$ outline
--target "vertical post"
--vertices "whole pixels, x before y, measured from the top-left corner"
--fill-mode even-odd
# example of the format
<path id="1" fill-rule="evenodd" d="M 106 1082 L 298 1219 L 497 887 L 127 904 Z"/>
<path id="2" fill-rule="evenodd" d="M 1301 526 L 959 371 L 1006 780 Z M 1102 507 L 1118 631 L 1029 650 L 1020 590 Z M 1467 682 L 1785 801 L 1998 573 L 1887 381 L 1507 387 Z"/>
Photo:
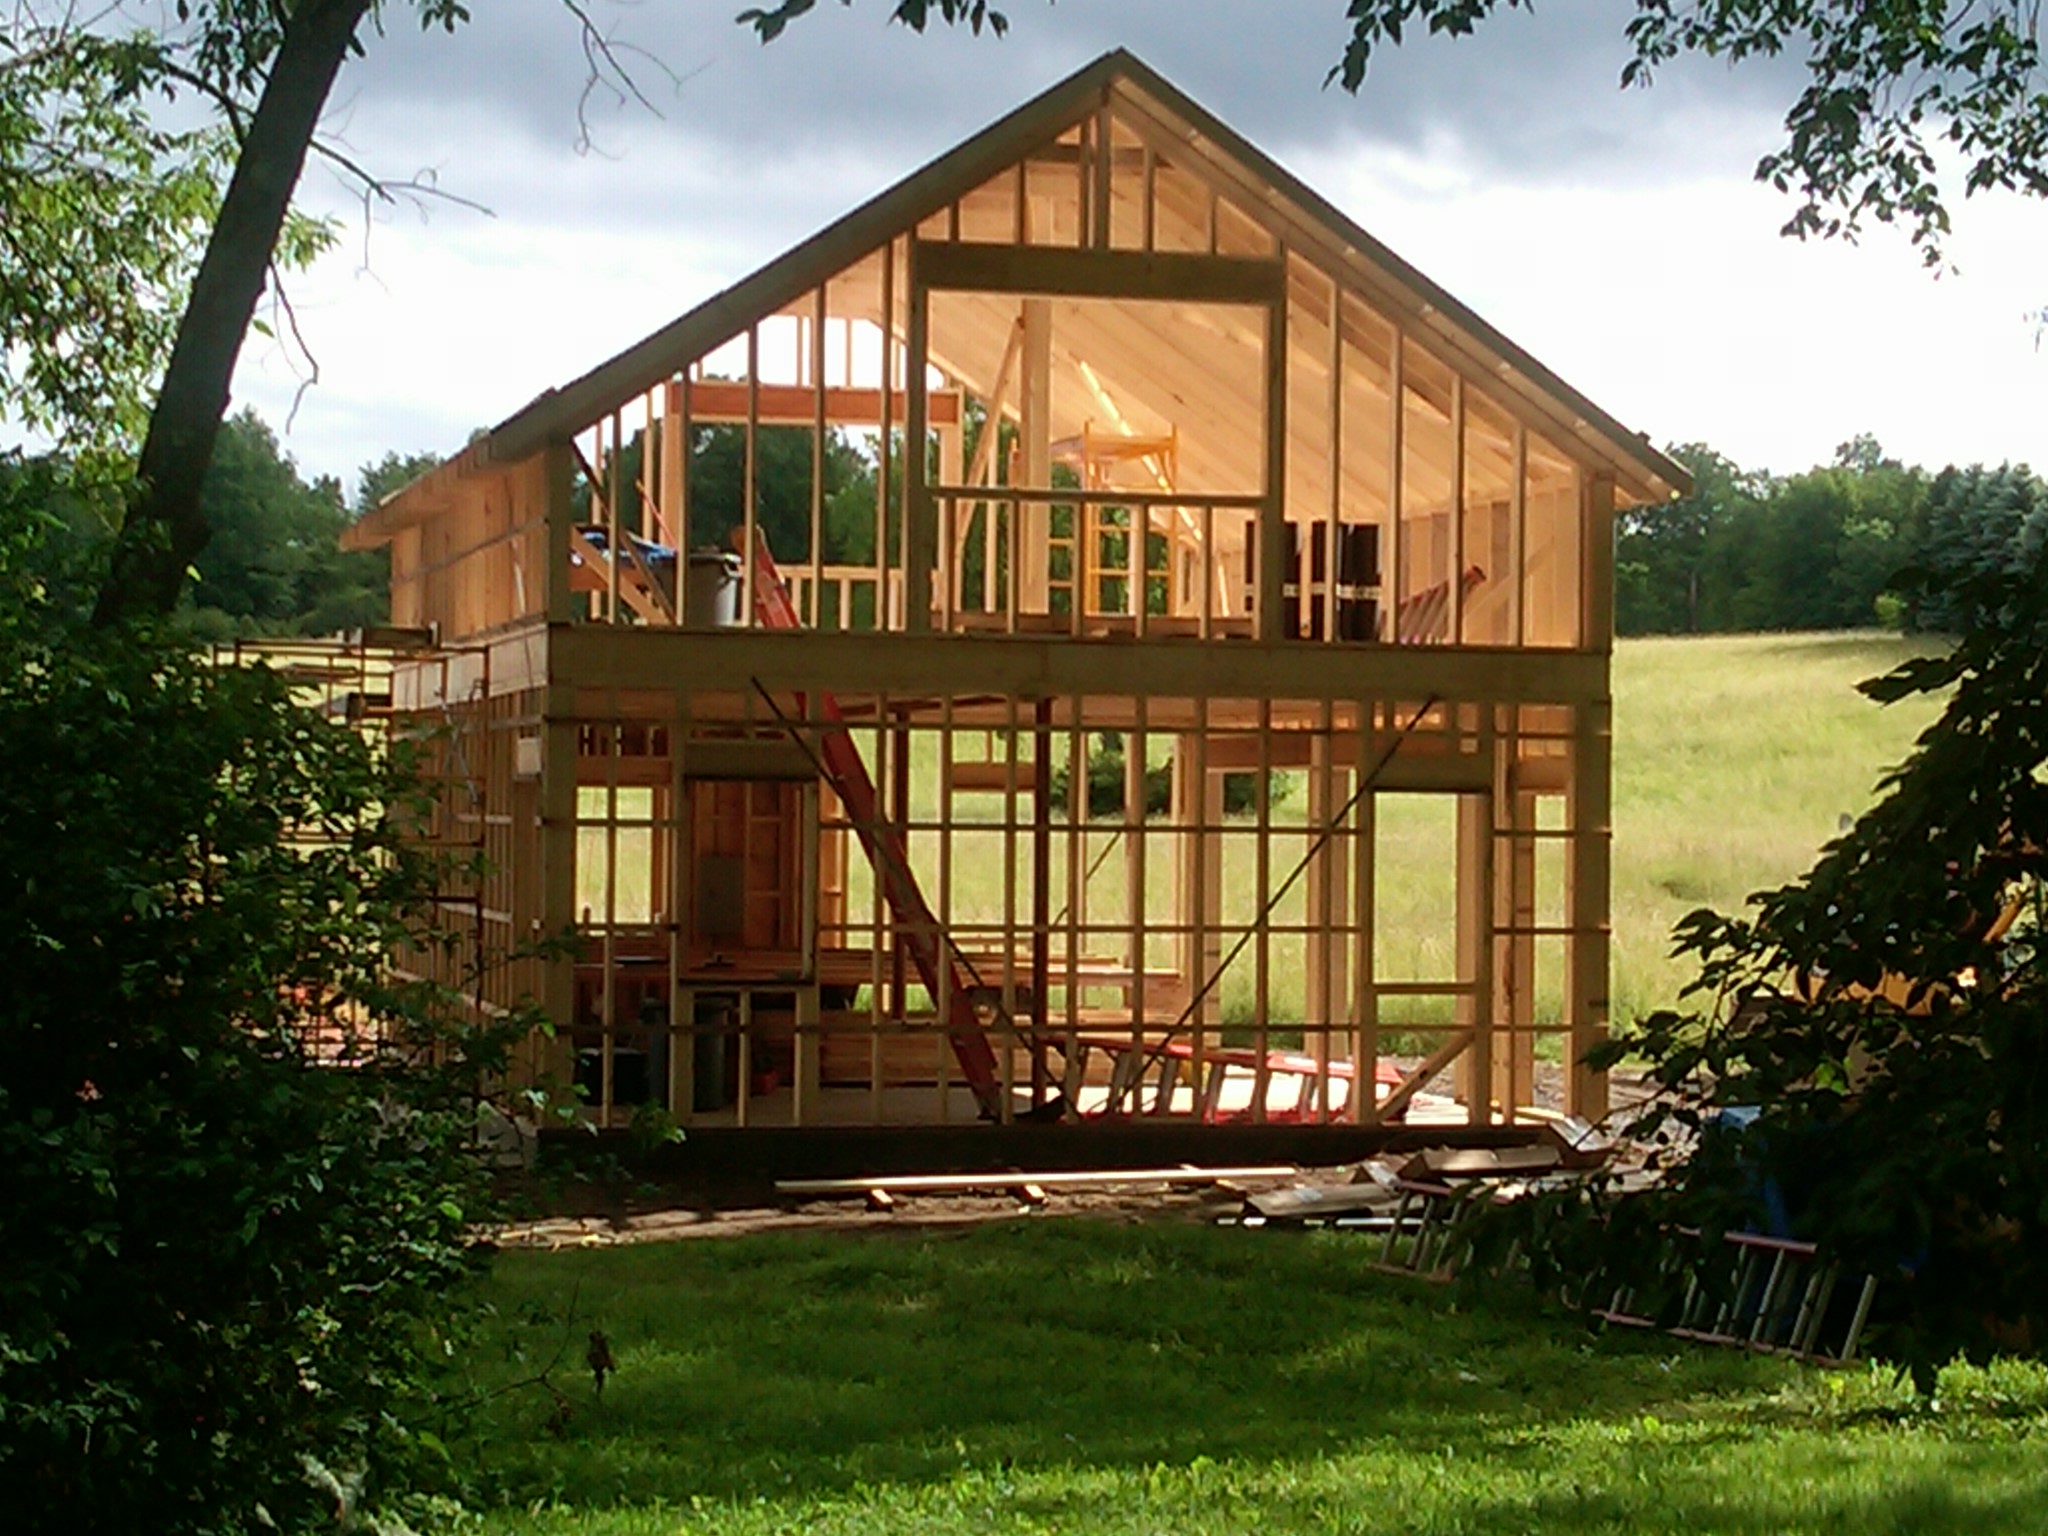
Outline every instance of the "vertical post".
<path id="1" fill-rule="evenodd" d="M 618 690 L 606 691 L 606 721 L 601 737 L 606 749 L 605 817 L 603 827 L 605 850 L 604 929 L 600 947 L 602 974 L 600 982 L 601 1050 L 601 1124 L 608 1128 L 613 1122 L 616 1101 L 617 993 L 618 956 L 617 939 L 619 772 L 624 743 L 618 713 Z M 616 514 L 612 525 L 617 532 Z"/>
<path id="2" fill-rule="evenodd" d="M 1268 1064 L 1271 984 L 1270 915 L 1264 910 L 1272 895 L 1271 837 L 1272 722 L 1271 699 L 1261 697 L 1257 711 L 1254 868 L 1252 912 L 1256 926 L 1253 936 L 1254 980 L 1253 1014 L 1255 1063 L 1251 1119 L 1261 1125 L 1266 1121 L 1270 1079 Z"/>
<path id="3" fill-rule="evenodd" d="M 1281 276 L 1279 291 L 1268 304 L 1264 362 L 1264 497 L 1257 516 L 1256 571 L 1257 575 L 1256 632 L 1261 640 L 1269 642 L 1282 638 L 1284 621 L 1284 572 L 1287 432 L 1287 294 L 1285 276 L 1287 254 L 1284 247 L 1280 250 Z"/>
<path id="4" fill-rule="evenodd" d="M 1334 703 L 1324 703 L 1321 729 L 1311 742 L 1308 829 L 1311 845 L 1328 835 L 1311 858 L 1306 896 L 1307 1022 L 1318 1031 L 1309 1047 L 1317 1063 L 1317 1122 L 1328 1122 L 1333 1043 L 1346 991 L 1347 955 L 1344 932 L 1349 920 L 1347 889 L 1343 882 L 1346 853 L 1344 829 L 1331 821 L 1340 807 L 1334 745 L 1336 714 Z M 1369 1078 L 1354 1079 L 1353 1095 Z"/>
<path id="5" fill-rule="evenodd" d="M 1002 1054 L 1002 1123 L 1009 1124 L 1013 1113 L 1018 1008 L 1017 969 L 1018 944 L 1017 901 L 1018 851 L 1018 806 L 1023 789 L 1019 764 L 1020 724 L 1016 696 L 1010 695 L 1004 699 L 1005 742 L 1002 877 L 1002 963 L 1003 1013 L 1013 1026 L 1012 1039 Z M 1036 1033 L 1030 1035 L 1032 1061 L 1036 1062 Z M 1034 1082 L 1038 1074 L 1033 1066 Z"/>
<path id="6" fill-rule="evenodd" d="M 660 895 L 667 928 L 668 1110 L 680 1122 L 687 1123 L 694 1106 L 694 1001 L 683 984 L 694 873 L 688 813 L 690 809 L 685 767 L 689 693 L 679 688 L 674 695 L 669 744 L 670 765 L 666 824 L 661 833 L 667 839 L 666 891 Z"/>
<path id="7" fill-rule="evenodd" d="M 754 625 L 756 612 L 755 597 L 759 470 L 758 459 L 759 395 L 759 326 L 749 325 L 746 340 L 747 387 L 743 450 L 742 526 L 746 557 L 742 565 L 742 611 L 746 625 Z"/>
<path id="8" fill-rule="evenodd" d="M 1328 459 L 1329 493 L 1324 556 L 1323 621 L 1322 632 L 1326 641 L 1338 640 L 1337 613 L 1340 551 L 1342 541 L 1344 452 L 1342 311 L 1343 289 L 1333 276 L 1330 285 L 1329 315 L 1330 327 L 1328 365 Z"/>
<path id="9" fill-rule="evenodd" d="M 907 389 L 902 527 L 902 545 L 904 565 L 904 631 L 923 634 L 931 629 L 932 578 L 937 548 L 936 506 L 929 493 L 928 432 L 928 342 L 929 296 L 918 275 L 918 242 L 913 236 L 906 246 L 907 328 L 905 368 Z"/>
<path id="10" fill-rule="evenodd" d="M 570 584 L 570 538 L 573 522 L 573 481 L 576 460 L 567 442 L 553 442 L 544 449 L 546 573 L 545 577 L 546 613 L 549 623 L 569 623 L 574 618 L 574 597 Z"/>
<path id="11" fill-rule="evenodd" d="M 576 881 L 578 734 L 575 688 L 552 682 L 545 691 L 541 801 L 541 933 L 535 936 L 547 940 L 572 939 L 565 952 L 551 953 L 544 962 L 543 1004 L 567 1060 L 558 1059 L 558 1074 L 567 1080 L 574 1071 L 575 970 L 582 937 L 576 933 L 575 886 Z"/>
<path id="12" fill-rule="evenodd" d="M 694 434 L 692 415 L 692 365 L 687 365 L 678 382 L 678 431 L 675 515 L 679 564 L 675 608 L 678 626 L 689 623 L 687 564 L 691 540 L 690 526 L 691 462 Z"/>
<path id="13" fill-rule="evenodd" d="M 943 507 L 934 502 L 932 509 L 941 544 L 937 567 L 942 590 L 937 606 L 940 629 L 950 631 L 957 627 L 957 615 L 965 604 L 964 584 L 966 547 L 972 524 L 972 503 L 950 500 Z M 963 484 L 965 473 L 964 433 L 965 394 L 959 392 L 960 416 L 954 425 L 937 427 L 938 478 L 943 484 Z M 984 562 L 989 563 L 993 557 L 985 543 Z"/>
<path id="14" fill-rule="evenodd" d="M 1050 910 L 1052 700 L 1042 697 L 1034 701 L 1033 765 L 1032 892 L 1031 1007 L 1033 1034 L 1032 1065 L 1032 1108 L 1042 1108 L 1045 1096 L 1044 1040 L 1049 1018 L 1048 995 L 1050 976 Z"/>
<path id="15" fill-rule="evenodd" d="M 604 454 L 605 422 L 601 419 L 597 426 L 597 455 L 593 466 L 599 474 L 607 477 L 607 485 L 602 489 L 592 486 L 593 497 L 602 501 L 607 542 L 605 622 L 612 625 L 619 624 L 621 574 L 625 559 L 624 544 L 626 538 L 619 509 L 621 483 L 621 415 L 616 411 L 609 417 L 611 452 L 608 461 Z"/>
<path id="16" fill-rule="evenodd" d="M 681 516 L 682 484 L 685 457 L 681 419 L 681 384 L 679 378 L 671 378 L 663 384 L 664 402 L 660 432 L 660 466 L 656 501 L 659 518 L 657 536 L 677 550 L 679 559 L 686 559 L 688 551 L 687 531 Z M 681 588 L 685 584 L 679 577 L 677 603 L 681 602 Z"/>
<path id="17" fill-rule="evenodd" d="M 1373 790 L 1358 791 L 1354 814 L 1353 968 L 1354 1080 L 1348 1119 L 1355 1123 L 1378 1123 L 1377 1061 L 1379 1050 L 1375 939 L 1377 801 Z M 1353 771 L 1357 785 L 1364 786 L 1371 772 L 1375 747 L 1373 702 L 1361 699 L 1357 704 L 1357 739 Z"/>
<path id="18" fill-rule="evenodd" d="M 1222 773 L 1211 770 L 1208 750 L 1211 739 L 1210 700 L 1203 698 L 1197 717 L 1199 731 L 1197 757 L 1200 834 L 1197 889 L 1197 986 L 1205 986 L 1220 973 L 1224 949 L 1222 893 L 1227 875 L 1224 853 L 1224 781 Z M 1201 1039 L 1215 1036 L 1222 1019 L 1220 987 L 1209 987 L 1198 1017 L 1196 1065 L 1199 1070 L 1202 1054 Z"/>
<path id="19" fill-rule="evenodd" d="M 1052 311 L 1048 300 L 1027 298 L 1022 304 L 1023 340 L 1019 359 L 1021 478 L 1023 488 L 1050 488 Z M 1049 612 L 1049 557 L 1050 505 L 1042 501 L 1022 500 L 1013 505 L 1010 516 L 1022 532 L 1014 544 L 1013 588 L 1016 609 L 1034 614 Z"/>
<path id="20" fill-rule="evenodd" d="M 1615 484 L 1611 474 L 1581 475 L 1582 514 L 1580 630 L 1575 642 L 1577 647 L 1611 657 L 1614 633 Z"/>
<path id="21" fill-rule="evenodd" d="M 1585 1065 L 1584 1054 L 1607 1037 L 1610 942 L 1611 752 L 1611 704 L 1604 699 L 1577 704 L 1571 783 L 1567 812 L 1570 829 L 1568 879 L 1570 1060 L 1567 1110 L 1595 1121 L 1607 1112 L 1606 1075 Z"/>
<path id="22" fill-rule="evenodd" d="M 1570 832 L 1569 911 L 1571 1062 L 1567 1108 L 1591 1120 L 1607 1112 L 1607 1077 L 1584 1064 L 1585 1053 L 1606 1038 L 1609 1018 L 1612 705 L 1604 685 L 1601 698 L 1575 703 L 1573 753 L 1567 815 Z M 1604 473 L 1583 482 L 1582 646 L 1606 657 L 1612 649 L 1614 484 Z"/>
<path id="23" fill-rule="evenodd" d="M 814 313 L 810 333 L 813 419 L 812 464 L 809 513 L 810 525 L 810 548 L 809 612 L 805 617 L 812 628 L 822 628 L 824 502 L 828 436 L 825 338 L 828 318 L 827 284 L 821 282 L 816 292 Z M 838 621 L 844 625 L 843 614 Z"/>
<path id="24" fill-rule="evenodd" d="M 1108 249 L 1111 243 L 1112 178 L 1113 170 L 1111 118 L 1106 94 L 1093 119 L 1093 154 L 1094 168 L 1089 209 L 1090 225 L 1089 243 L 1097 249 Z"/>
<path id="25" fill-rule="evenodd" d="M 1400 640 L 1400 610 L 1406 594 L 1405 565 L 1403 456 L 1405 451 L 1404 366 L 1405 340 L 1398 326 L 1391 333 L 1389 361 L 1389 395 L 1390 405 L 1387 502 L 1388 519 L 1382 603 L 1386 638 L 1391 644 Z"/>
<path id="26" fill-rule="evenodd" d="M 1518 421 L 1514 430 L 1513 449 L 1509 570 L 1514 580 L 1508 597 L 1511 605 L 1510 640 L 1518 649 L 1527 645 L 1527 512 L 1528 434 L 1526 426 Z"/>
<path id="27" fill-rule="evenodd" d="M 1142 180 L 1141 249 L 1149 254 L 1155 249 L 1156 231 L 1156 183 L 1157 165 L 1155 153 L 1149 143 L 1143 149 Z"/>
<path id="28" fill-rule="evenodd" d="M 893 240 L 882 249 L 880 316 L 879 434 L 875 518 L 875 598 L 874 627 L 882 632 L 889 629 L 888 511 L 892 500 L 892 477 L 891 458 L 893 429 L 895 244 Z"/>
<path id="29" fill-rule="evenodd" d="M 885 1018 L 885 994 L 883 956 L 885 943 L 893 950 L 896 940 L 885 902 L 885 876 L 880 867 L 873 868 L 871 882 L 871 924 L 869 1010 L 870 1124 L 881 1123 L 884 1087 L 883 1033 Z M 885 694 L 876 694 L 873 701 L 875 781 L 878 787 L 891 782 L 887 772 L 890 735 L 885 723 L 888 715 L 888 700 Z M 879 838 L 886 815 L 878 792 L 871 807 L 875 823 L 870 834 Z"/>
<path id="30" fill-rule="evenodd" d="M 1491 1124 L 1494 1094 L 1493 1065 L 1495 1058 L 1491 977 L 1493 893 L 1493 849 L 1491 796 L 1463 792 L 1456 797 L 1457 877 L 1457 981 L 1463 989 L 1456 1000 L 1457 1024 L 1474 1032 L 1458 1075 L 1466 1089 L 1468 1122 L 1473 1125 Z M 1517 1086 L 1511 1073 L 1502 1105 L 1504 1120 L 1513 1121 Z"/>
<path id="31" fill-rule="evenodd" d="M 820 997 L 817 975 L 820 946 L 819 924 L 821 849 L 821 789 L 814 778 L 803 784 L 799 803 L 800 869 L 798 896 L 800 920 L 800 971 L 812 977 L 811 983 L 797 990 L 792 1088 L 793 1123 L 800 1127 L 806 1123 L 819 1090 L 820 1040 L 817 1032 Z M 809 708 L 807 699 L 799 708 Z"/>
<path id="32" fill-rule="evenodd" d="M 937 833 L 937 906 L 938 932 L 932 938 L 944 953 L 945 937 L 953 932 L 954 741 L 954 698 L 949 694 L 942 700 L 937 757 L 938 828 Z M 937 1030 L 936 1082 L 938 1119 L 942 1124 L 950 1119 L 949 1043 Z M 950 1026 L 954 1016 L 951 989 L 957 971 L 952 963 L 939 966 L 939 995 L 934 998 L 938 1021 Z"/>
<path id="33" fill-rule="evenodd" d="M 1464 626 L 1466 545 L 1466 447 L 1467 415 L 1463 374 L 1453 372 L 1451 383 L 1451 433 L 1452 437 L 1450 547 L 1448 602 L 1446 634 L 1448 643 L 1455 645 L 1466 643 Z"/>
<path id="34" fill-rule="evenodd" d="M 1147 696 L 1139 695 L 1133 699 L 1133 727 L 1126 739 L 1125 811 L 1125 950 L 1130 979 L 1125 995 L 1131 1012 L 1131 1044 L 1134 1052 L 1143 1053 L 1147 1007 L 1146 984 L 1147 956 L 1147 885 L 1148 871 L 1146 819 L 1149 709 Z"/>
<path id="35" fill-rule="evenodd" d="M 1066 882 L 1063 983 L 1064 1007 L 1062 1050 L 1067 1092 L 1077 1093 L 1081 1085 L 1073 1069 L 1078 1057 L 1077 1042 L 1082 991 L 1078 968 L 1086 942 L 1087 876 L 1088 856 L 1086 832 L 1088 816 L 1087 732 L 1083 725 L 1085 699 L 1070 695 L 1067 700 L 1068 822 L 1064 841 Z"/>

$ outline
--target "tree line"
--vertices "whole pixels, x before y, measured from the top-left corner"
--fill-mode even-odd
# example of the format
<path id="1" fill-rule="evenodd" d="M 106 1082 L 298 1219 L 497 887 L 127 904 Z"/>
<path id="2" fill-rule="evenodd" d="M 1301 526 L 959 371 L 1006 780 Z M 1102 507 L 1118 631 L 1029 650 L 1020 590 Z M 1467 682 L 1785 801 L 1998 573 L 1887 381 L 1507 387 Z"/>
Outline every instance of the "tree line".
<path id="1" fill-rule="evenodd" d="M 1616 519 L 1616 627 L 1624 635 L 1870 628 L 1958 633 L 1971 619 L 1954 596 L 1919 597 L 1897 587 L 1899 578 L 1919 571 L 1952 578 L 1924 590 L 1948 594 L 1965 589 L 1968 578 L 2019 569 L 2048 538 L 2048 485 L 2026 465 L 1947 467 L 1935 473 L 1888 456 L 1874 438 L 1862 435 L 1840 446 L 1830 463 L 1784 477 L 1746 470 L 1702 443 L 1670 450 L 1695 476 L 1694 492 L 1679 501 L 1629 509 Z M 304 476 L 273 430 L 251 409 L 227 420 L 201 495 L 212 538 L 196 559 L 179 616 L 200 639 L 328 634 L 386 620 L 388 564 L 385 552 L 346 552 L 338 542 L 349 524 L 438 460 L 431 454 L 390 452 L 360 468 L 352 497 L 333 475 Z M 872 564 L 878 527 L 895 546 L 897 507 L 879 519 L 875 440 L 835 431 L 826 441 L 821 525 L 826 563 Z M 762 429 L 756 456 L 757 525 L 783 560 L 809 559 L 813 454 L 808 429 Z M 726 548 L 739 521 L 746 462 L 742 428 L 713 424 L 692 430 L 690 544 Z M 60 468 L 16 456 L 0 459 L 0 502 L 27 495 L 49 505 L 53 484 L 78 484 Z M 112 537 L 114 511 L 73 490 L 65 521 L 81 542 Z M 643 446 L 636 436 L 618 456 L 622 484 L 638 477 Z M 900 485 L 901 441 L 891 446 L 892 481 Z M 579 487 L 578 516 L 591 516 L 588 487 Z M 967 562 L 979 576 L 978 535 Z"/>
<path id="2" fill-rule="evenodd" d="M 1954 633 L 1969 619 L 1952 596 L 1922 597 L 1900 579 L 1920 572 L 1956 578 L 2018 569 L 2048 535 L 2048 487 L 2025 465 L 1949 467 L 1933 473 L 1888 456 L 1874 438 L 1864 434 L 1839 447 L 1831 463 L 1784 477 L 1744 470 L 1706 445 L 1691 443 L 1671 451 L 1694 475 L 1694 493 L 1673 503 L 1628 509 L 1616 519 L 1616 629 L 1625 635 L 1884 627 Z M 1950 594 L 1957 584 L 1947 581 L 1927 590 Z"/>

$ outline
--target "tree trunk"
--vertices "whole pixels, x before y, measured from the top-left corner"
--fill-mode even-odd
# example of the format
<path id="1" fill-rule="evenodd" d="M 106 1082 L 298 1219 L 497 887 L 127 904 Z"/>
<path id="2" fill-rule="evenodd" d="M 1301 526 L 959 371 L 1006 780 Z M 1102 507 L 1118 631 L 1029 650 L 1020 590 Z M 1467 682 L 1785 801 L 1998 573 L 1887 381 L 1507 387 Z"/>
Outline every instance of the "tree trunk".
<path id="1" fill-rule="evenodd" d="M 291 11 L 184 311 L 141 454 L 137 481 L 108 578 L 97 599 L 94 621 L 102 626 L 145 613 L 167 614 L 174 608 L 188 568 L 210 537 L 200 509 L 201 489 L 227 405 L 236 361 L 267 279 L 274 250 L 319 117 L 370 0 L 303 0 Z"/>

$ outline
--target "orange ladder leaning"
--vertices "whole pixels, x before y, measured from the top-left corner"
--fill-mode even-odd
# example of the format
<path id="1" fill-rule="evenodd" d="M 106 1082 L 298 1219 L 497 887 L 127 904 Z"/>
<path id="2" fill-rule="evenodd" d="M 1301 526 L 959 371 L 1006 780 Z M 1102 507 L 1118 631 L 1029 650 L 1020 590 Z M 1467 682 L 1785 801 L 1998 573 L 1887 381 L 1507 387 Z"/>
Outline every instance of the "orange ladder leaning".
<path id="1" fill-rule="evenodd" d="M 874 783 L 833 694 L 824 691 L 815 697 L 820 728 L 815 754 L 874 868 L 898 934 L 933 1001 L 945 998 L 950 1044 L 984 1119 L 1000 1119 L 1004 1101 L 995 1056 L 976 1006 L 984 991 L 956 960 L 917 881 L 900 834 L 881 817 Z M 756 616 L 763 628 L 798 629 L 803 624 L 762 534 L 756 529 L 753 552 L 753 599 Z"/>

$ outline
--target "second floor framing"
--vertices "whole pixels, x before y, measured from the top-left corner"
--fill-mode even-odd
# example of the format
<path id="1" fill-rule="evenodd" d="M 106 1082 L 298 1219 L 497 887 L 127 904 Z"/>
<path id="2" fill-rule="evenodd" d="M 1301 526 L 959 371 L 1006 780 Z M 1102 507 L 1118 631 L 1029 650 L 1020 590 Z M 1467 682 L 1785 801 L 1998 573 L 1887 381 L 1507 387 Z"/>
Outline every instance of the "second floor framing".
<path id="1" fill-rule="evenodd" d="M 694 629 L 752 625 L 758 564 L 729 550 L 772 550 L 805 625 L 824 631 L 1529 650 L 1605 650 L 1611 630 L 1613 510 L 1682 492 L 1685 475 L 1134 59 L 1111 54 L 637 346 L 522 411 L 373 512 L 355 538 L 393 548 L 393 620 L 461 640 L 539 623 Z"/>

